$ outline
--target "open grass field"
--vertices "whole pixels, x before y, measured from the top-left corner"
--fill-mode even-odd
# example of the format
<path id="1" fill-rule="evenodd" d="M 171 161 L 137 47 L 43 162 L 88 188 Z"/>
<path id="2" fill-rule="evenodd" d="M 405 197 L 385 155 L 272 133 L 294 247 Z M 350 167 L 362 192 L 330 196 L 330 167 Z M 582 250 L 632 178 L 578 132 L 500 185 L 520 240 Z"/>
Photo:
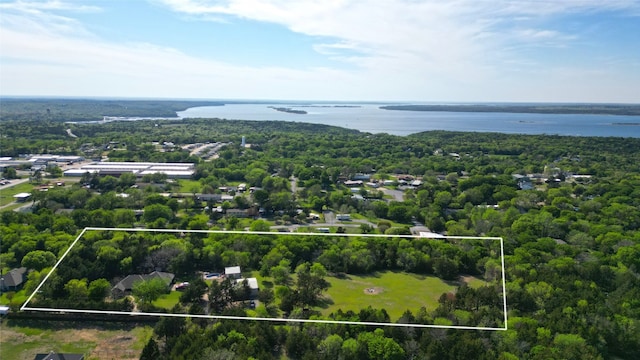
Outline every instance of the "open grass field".
<path id="1" fill-rule="evenodd" d="M 11 203 L 15 200 L 13 196 L 19 193 L 26 192 L 30 193 L 33 189 L 34 185 L 28 182 L 26 182 L 0 190 L 0 206 L 6 205 Z"/>
<path id="2" fill-rule="evenodd" d="M 194 190 L 197 192 L 201 192 L 202 186 L 202 185 L 199 181 L 195 180 L 183 179 L 179 179 L 181 180 L 178 180 L 179 187 L 177 191 L 177 192 L 184 193 L 190 193 L 194 191 Z"/>
<path id="3" fill-rule="evenodd" d="M 384 308 L 390 316 L 392 321 L 396 320 L 408 309 L 415 313 L 419 309 L 424 306 L 429 310 L 436 308 L 441 294 L 455 290 L 455 286 L 446 283 L 438 277 L 387 271 L 364 276 L 354 275 L 348 275 L 343 279 L 332 277 L 325 278 L 332 284 L 325 295 L 334 302 L 322 311 L 323 315 L 327 315 L 339 309 L 344 311 L 351 310 L 356 312 L 370 305 L 374 308 Z"/>
<path id="4" fill-rule="evenodd" d="M 0 326 L 0 358 L 4 360 L 31 360 L 39 353 L 60 352 L 85 354 L 85 359 L 137 359 L 144 346 L 152 334 L 153 329 L 149 326 L 135 326 L 128 324 L 97 324 L 57 321 L 11 320 L 4 320 Z"/>

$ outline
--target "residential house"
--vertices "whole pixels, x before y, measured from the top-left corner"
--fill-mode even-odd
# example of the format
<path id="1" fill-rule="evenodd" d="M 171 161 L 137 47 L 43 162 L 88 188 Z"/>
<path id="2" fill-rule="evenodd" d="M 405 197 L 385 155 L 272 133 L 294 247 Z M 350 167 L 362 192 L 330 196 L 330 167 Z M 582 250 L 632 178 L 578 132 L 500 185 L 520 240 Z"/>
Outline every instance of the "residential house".
<path id="1" fill-rule="evenodd" d="M 514 174 L 513 177 L 516 180 L 518 188 L 521 190 L 530 190 L 534 188 L 534 186 L 530 177 L 525 175 L 518 174 Z"/>
<path id="2" fill-rule="evenodd" d="M 56 353 L 52 351 L 47 354 L 36 354 L 34 360 L 83 360 L 85 359 L 84 354 L 62 353 Z"/>
<path id="3" fill-rule="evenodd" d="M 366 174 L 358 173 L 360 174 L 355 174 L 352 178 L 352 180 L 354 180 L 369 181 L 371 178 L 371 174 Z"/>
<path id="4" fill-rule="evenodd" d="M 363 186 L 364 182 L 361 180 L 346 180 L 348 181 L 344 181 L 344 185 L 348 187 L 359 187 Z"/>
<path id="5" fill-rule="evenodd" d="M 237 209 L 233 208 L 235 209 L 227 209 L 226 214 L 226 215 L 231 217 L 232 216 L 239 218 L 245 218 L 249 216 L 249 211 L 246 209 Z"/>
<path id="6" fill-rule="evenodd" d="M 171 273 L 155 271 L 151 273 L 144 275 L 135 274 L 133 275 L 129 275 L 117 283 L 112 289 L 112 293 L 115 297 L 119 297 L 131 292 L 135 283 L 143 281 L 147 281 L 158 278 L 164 280 L 168 288 L 172 283 L 174 279 L 175 275 Z"/>
<path id="7" fill-rule="evenodd" d="M 4 292 L 9 291 L 16 291 L 20 289 L 22 285 L 26 280 L 27 276 L 27 267 L 19 267 L 11 270 L 5 274 L 0 275 L 0 291 Z"/>

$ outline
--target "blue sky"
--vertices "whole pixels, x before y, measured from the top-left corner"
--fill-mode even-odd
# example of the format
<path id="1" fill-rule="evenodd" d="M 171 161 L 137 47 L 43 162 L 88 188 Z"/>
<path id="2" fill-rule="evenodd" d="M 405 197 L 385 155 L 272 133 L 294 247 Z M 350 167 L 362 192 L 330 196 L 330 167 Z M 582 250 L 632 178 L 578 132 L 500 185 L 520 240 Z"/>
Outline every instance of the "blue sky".
<path id="1" fill-rule="evenodd" d="M 115 0 L 0 1 L 0 95 L 232 99 L 419 101 L 592 102 L 640 103 L 640 0 L 326 0 L 320 1 L 298 0 Z"/>

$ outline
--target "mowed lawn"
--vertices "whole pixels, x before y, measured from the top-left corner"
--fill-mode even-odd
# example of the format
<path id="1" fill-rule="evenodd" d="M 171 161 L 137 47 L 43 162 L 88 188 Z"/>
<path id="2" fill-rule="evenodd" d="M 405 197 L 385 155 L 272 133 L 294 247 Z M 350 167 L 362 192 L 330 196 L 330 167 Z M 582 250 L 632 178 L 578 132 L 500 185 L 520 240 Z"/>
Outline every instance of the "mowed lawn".
<path id="1" fill-rule="evenodd" d="M 0 360 L 31 360 L 39 353 L 49 353 L 50 351 L 85 354 L 85 358 L 94 360 L 111 359 L 138 359 L 143 348 L 153 333 L 153 326 L 138 326 L 130 324 L 53 321 L 21 320 L 4 320 L 0 325 Z"/>
<path id="2" fill-rule="evenodd" d="M 344 311 L 352 310 L 356 312 L 370 305 L 374 308 L 384 308 L 394 322 L 408 309 L 415 314 L 423 305 L 430 311 L 437 307 L 439 297 L 444 293 L 454 291 L 456 287 L 446 283 L 439 278 L 432 276 L 426 276 L 401 272 L 386 271 L 364 276 L 356 275 L 348 275 L 343 279 L 332 277 L 325 278 L 331 285 L 325 296 L 332 300 L 333 304 L 322 310 L 324 316 L 340 309 Z M 366 289 L 374 289 L 379 293 L 368 293 Z"/>
<path id="3" fill-rule="evenodd" d="M 11 203 L 16 200 L 12 197 L 19 193 L 26 192 L 31 193 L 34 187 L 34 185 L 28 182 L 19 184 L 0 190 L 0 207 Z M 10 181 L 15 181 L 14 179 Z M 23 205 L 25 204 L 20 204 Z"/>
<path id="4" fill-rule="evenodd" d="M 171 310 L 175 305 L 179 303 L 179 300 L 182 293 L 179 291 L 171 291 L 170 293 L 162 295 L 152 303 L 154 306 L 168 310 Z"/>

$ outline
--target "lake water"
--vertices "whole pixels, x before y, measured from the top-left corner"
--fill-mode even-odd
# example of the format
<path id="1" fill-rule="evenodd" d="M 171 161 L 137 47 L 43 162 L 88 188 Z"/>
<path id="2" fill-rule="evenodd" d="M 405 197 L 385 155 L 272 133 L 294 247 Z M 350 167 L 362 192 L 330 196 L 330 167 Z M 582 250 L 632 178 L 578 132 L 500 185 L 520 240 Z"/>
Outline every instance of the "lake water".
<path id="1" fill-rule="evenodd" d="M 276 120 L 324 124 L 373 133 L 385 133 L 402 136 L 425 131 L 435 130 L 511 133 L 516 134 L 546 134 L 580 136 L 640 137 L 640 116 L 562 114 L 500 113 L 444 112 L 414 111 L 403 111 L 379 109 L 380 104 L 374 105 L 368 104 L 349 107 L 327 105 L 317 106 L 309 106 L 274 104 L 230 104 L 222 106 L 196 107 L 176 113 L 180 118 L 213 118 L 247 120 Z M 307 111 L 307 114 L 298 114 L 276 111 L 268 106 L 286 107 Z"/>

